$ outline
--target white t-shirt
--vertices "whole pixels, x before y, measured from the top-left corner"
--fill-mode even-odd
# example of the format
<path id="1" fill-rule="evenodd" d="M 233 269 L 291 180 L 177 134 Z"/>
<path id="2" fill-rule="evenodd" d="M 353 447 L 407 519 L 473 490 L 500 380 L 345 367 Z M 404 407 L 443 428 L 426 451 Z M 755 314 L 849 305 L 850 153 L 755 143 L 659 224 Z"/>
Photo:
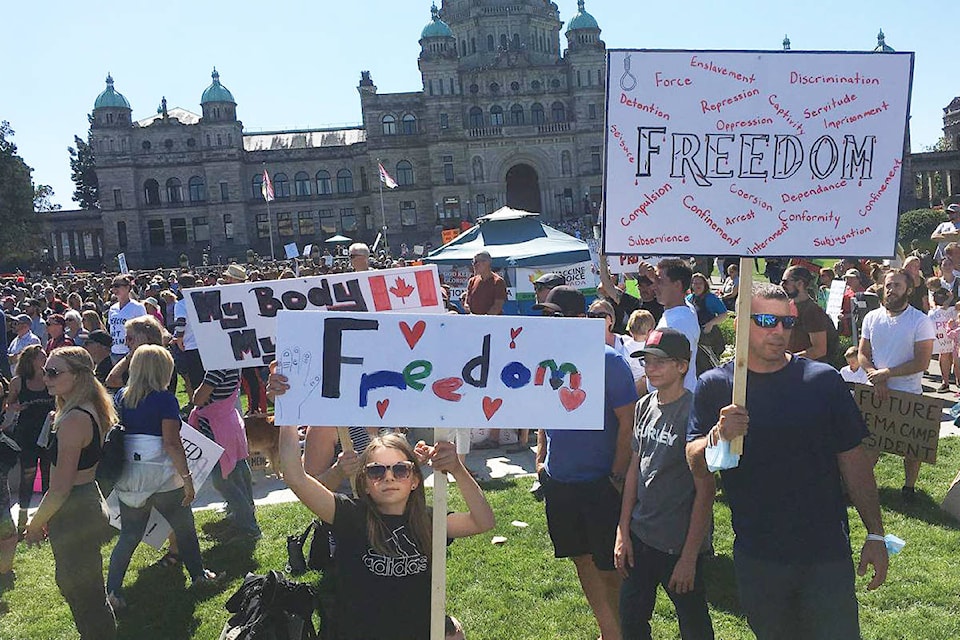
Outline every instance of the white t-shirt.
<path id="1" fill-rule="evenodd" d="M 932 235 L 951 233 L 955 233 L 958 229 L 954 223 L 950 221 L 946 221 L 939 224 Z M 943 249 L 950 242 L 946 240 L 940 240 L 934 254 L 934 260 L 939 261 L 944 256 Z"/>
<path id="2" fill-rule="evenodd" d="M 952 305 L 946 308 L 940 307 L 934 307 L 927 314 L 934 326 L 935 336 L 933 353 L 937 354 L 952 353 L 954 348 L 954 340 L 947 336 L 947 332 L 950 328 L 951 321 L 956 322 L 958 315 L 956 310 Z"/>
<path id="3" fill-rule="evenodd" d="M 850 383 L 871 384 L 864 369 L 860 366 L 856 371 L 852 371 L 850 366 L 848 365 L 841 368 L 840 373 L 844 381 Z"/>
<path id="4" fill-rule="evenodd" d="M 872 353 L 872 361 L 877 368 L 888 368 L 901 365 L 914 359 L 914 343 L 935 339 L 934 323 L 921 311 L 908 305 L 905 311 L 893 317 L 882 307 L 869 312 L 864 319 L 861 334 L 862 338 L 870 341 Z M 923 371 L 914 374 L 889 378 L 887 383 L 888 389 L 918 394 L 922 394 L 922 381 Z"/>
<path id="5" fill-rule="evenodd" d="M 108 330 L 113 340 L 113 344 L 111 348 L 111 353 L 122 356 L 128 353 L 129 349 L 125 343 L 125 337 L 126 333 L 125 322 L 131 319 L 139 317 L 147 314 L 145 307 L 142 303 L 131 299 L 128 303 L 121 308 L 118 303 L 114 303 L 108 310 Z"/>
<path id="6" fill-rule="evenodd" d="M 194 350 L 198 349 L 197 341 L 187 314 L 187 307 L 185 299 L 179 299 L 174 306 L 174 314 L 175 320 L 179 321 L 181 318 L 185 320 L 183 336 L 183 351 Z"/>
<path id="7" fill-rule="evenodd" d="M 639 342 L 628 336 L 623 336 L 618 342 L 621 342 L 624 348 L 624 356 L 631 369 L 632 376 L 635 382 L 639 381 L 645 374 L 645 369 L 640 358 L 631 357 L 631 354 L 636 352 L 643 348 L 644 342 Z"/>
<path id="8" fill-rule="evenodd" d="M 664 310 L 663 314 L 657 325 L 657 329 L 667 327 L 678 330 L 687 337 L 691 345 L 691 357 L 688 370 L 684 379 L 684 387 L 692 392 L 695 390 L 697 377 L 696 372 L 696 356 L 700 334 L 700 328 L 696 312 L 686 304 L 681 305 Z"/>

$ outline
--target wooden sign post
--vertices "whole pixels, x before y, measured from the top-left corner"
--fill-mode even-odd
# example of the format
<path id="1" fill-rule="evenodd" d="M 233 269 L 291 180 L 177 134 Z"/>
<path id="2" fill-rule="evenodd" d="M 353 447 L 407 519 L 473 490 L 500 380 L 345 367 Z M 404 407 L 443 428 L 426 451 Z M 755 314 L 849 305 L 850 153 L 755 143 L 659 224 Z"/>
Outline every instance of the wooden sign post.
<path id="1" fill-rule="evenodd" d="M 345 452 L 354 452 L 354 445 L 350 436 L 348 427 L 337 427 L 338 435 L 342 451 Z M 355 476 L 351 475 L 349 480 L 354 496 L 357 497 L 356 478 Z"/>
<path id="2" fill-rule="evenodd" d="M 753 259 L 745 257 L 740 257 L 740 276 L 738 294 L 735 308 L 736 318 L 735 353 L 735 364 L 732 403 L 740 407 L 746 407 L 746 388 L 748 368 L 748 348 L 753 278 Z M 730 452 L 739 455 L 743 453 L 743 435 L 730 442 Z"/>
<path id="3" fill-rule="evenodd" d="M 433 475 L 434 482 L 433 493 L 431 568 L 431 613 L 430 640 L 444 640 L 445 635 L 446 569 L 447 511 L 448 498 L 447 491 L 447 474 L 435 469 Z M 450 437 L 450 430 L 436 428 L 434 432 L 434 441 L 438 443 L 441 439 Z"/>

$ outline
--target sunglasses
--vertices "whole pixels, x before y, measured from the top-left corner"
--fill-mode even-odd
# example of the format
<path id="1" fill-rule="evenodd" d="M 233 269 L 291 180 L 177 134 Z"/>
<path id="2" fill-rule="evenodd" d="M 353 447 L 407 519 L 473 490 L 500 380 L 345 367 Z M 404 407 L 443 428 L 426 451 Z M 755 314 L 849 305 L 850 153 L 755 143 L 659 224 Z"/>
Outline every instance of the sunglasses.
<path id="1" fill-rule="evenodd" d="M 756 326 L 767 329 L 776 327 L 778 323 L 782 323 L 784 329 L 792 329 L 795 325 L 797 321 L 797 317 L 792 315 L 780 316 L 773 314 L 761 314 L 751 314 L 750 316 Z"/>
<path id="2" fill-rule="evenodd" d="M 609 315 L 605 313 L 601 312 L 587 312 L 586 316 L 589 318 L 609 318 Z"/>
<path id="3" fill-rule="evenodd" d="M 49 378 L 54 378 L 58 377 L 61 373 L 65 373 L 53 367 L 46 367 L 42 369 L 43 375 Z"/>
<path id="4" fill-rule="evenodd" d="M 351 258 L 362 257 L 368 257 L 362 254 L 357 254 L 353 253 L 355 254 L 349 254 L 350 259 Z"/>
<path id="5" fill-rule="evenodd" d="M 563 313 L 559 311 L 552 310 L 552 309 L 545 308 L 541 310 L 541 315 L 547 317 L 562 317 Z"/>
<path id="6" fill-rule="evenodd" d="M 385 465 L 377 463 L 367 464 L 364 469 L 364 473 L 371 481 L 378 482 L 383 480 L 386 476 L 387 470 L 390 470 L 394 478 L 398 480 L 406 480 L 411 476 L 414 467 L 414 463 L 409 461 L 402 461 L 391 465 Z"/>

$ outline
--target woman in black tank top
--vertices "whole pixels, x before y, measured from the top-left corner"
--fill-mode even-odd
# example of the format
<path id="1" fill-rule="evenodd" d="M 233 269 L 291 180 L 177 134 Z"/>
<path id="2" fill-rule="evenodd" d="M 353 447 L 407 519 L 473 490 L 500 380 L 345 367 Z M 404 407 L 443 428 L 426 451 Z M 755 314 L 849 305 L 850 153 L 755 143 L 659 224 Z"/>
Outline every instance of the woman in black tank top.
<path id="1" fill-rule="evenodd" d="M 116 620 L 106 596 L 100 547 L 109 529 L 105 504 L 94 478 L 104 435 L 117 421 L 112 400 L 100 382 L 95 378 L 93 361 L 85 349 L 78 347 L 61 347 L 50 353 L 42 373 L 48 389 L 56 399 L 57 410 L 54 416 L 50 444 L 55 451 L 49 488 L 26 529 L 25 538 L 28 544 L 36 544 L 49 537 L 55 561 L 57 586 L 71 609 L 81 639 L 93 638 L 111 640 L 116 636 Z"/>
<path id="2" fill-rule="evenodd" d="M 8 399 L 9 410 L 19 413 L 13 435 L 21 450 L 20 458 L 19 507 L 18 530 L 22 535 L 26 525 L 27 512 L 30 507 L 38 462 L 41 470 L 42 486 L 44 493 L 49 488 L 50 470 L 50 460 L 47 450 L 38 446 L 37 441 L 44 423 L 50 411 L 54 410 L 54 399 L 49 393 L 43 379 L 42 372 L 47 356 L 40 345 L 33 345 L 24 349 L 17 363 L 16 374 L 11 383 Z"/>

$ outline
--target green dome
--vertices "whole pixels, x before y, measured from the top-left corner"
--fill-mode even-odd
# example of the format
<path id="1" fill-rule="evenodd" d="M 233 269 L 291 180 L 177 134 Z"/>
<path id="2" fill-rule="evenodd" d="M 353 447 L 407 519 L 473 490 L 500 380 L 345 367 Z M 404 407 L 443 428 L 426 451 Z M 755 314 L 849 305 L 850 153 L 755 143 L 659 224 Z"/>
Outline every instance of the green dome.
<path id="1" fill-rule="evenodd" d="M 570 21 L 567 31 L 586 29 L 599 30 L 599 26 L 594 17 L 585 10 L 585 5 L 584 0 L 578 0 L 578 14 Z"/>
<path id="2" fill-rule="evenodd" d="M 114 89 L 114 81 L 109 73 L 106 79 L 107 88 L 95 99 L 94 109 L 105 108 L 118 108 L 131 109 L 131 105 L 125 97 Z"/>
<path id="3" fill-rule="evenodd" d="M 202 93 L 201 104 L 213 102 L 223 102 L 236 104 L 235 100 L 230 91 L 221 84 L 219 78 L 219 74 L 214 67 L 212 74 L 212 84 Z"/>
<path id="4" fill-rule="evenodd" d="M 431 8 L 432 19 L 430 23 L 424 27 L 421 34 L 421 38 L 433 38 L 446 37 L 453 38 L 454 34 L 448 25 L 444 21 L 440 19 L 439 11 L 434 3 Z"/>

